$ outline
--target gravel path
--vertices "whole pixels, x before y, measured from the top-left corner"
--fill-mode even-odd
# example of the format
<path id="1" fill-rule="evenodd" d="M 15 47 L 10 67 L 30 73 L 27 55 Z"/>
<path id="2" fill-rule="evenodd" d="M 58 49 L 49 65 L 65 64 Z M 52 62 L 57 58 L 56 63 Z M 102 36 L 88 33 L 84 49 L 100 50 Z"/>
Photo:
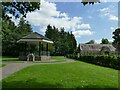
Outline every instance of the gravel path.
<path id="1" fill-rule="evenodd" d="M 1 68 L 0 69 L 0 80 L 1 80 L 16 72 L 26 67 L 37 64 L 58 64 L 67 63 L 76 62 L 73 60 L 66 59 L 66 62 L 45 62 L 47 63 L 43 62 L 42 63 L 36 62 L 37 63 L 33 62 L 35 63 L 31 62 L 21 61 L 14 61 L 4 62 L 2 63 L 7 65 Z"/>

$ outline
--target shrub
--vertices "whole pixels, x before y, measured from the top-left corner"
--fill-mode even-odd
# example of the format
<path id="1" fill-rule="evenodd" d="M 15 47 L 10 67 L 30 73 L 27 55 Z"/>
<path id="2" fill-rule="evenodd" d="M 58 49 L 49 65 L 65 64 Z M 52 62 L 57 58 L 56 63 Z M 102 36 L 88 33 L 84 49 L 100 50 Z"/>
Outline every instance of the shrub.
<path id="1" fill-rule="evenodd" d="M 75 59 L 81 61 L 88 62 L 86 63 L 91 63 L 102 66 L 107 67 L 113 68 L 119 70 L 120 70 L 120 56 L 116 56 L 102 55 L 93 55 L 95 56 L 91 55 L 80 55 L 80 57 L 76 57 L 78 56 L 75 54 L 71 54 L 67 55 L 67 58 Z"/>

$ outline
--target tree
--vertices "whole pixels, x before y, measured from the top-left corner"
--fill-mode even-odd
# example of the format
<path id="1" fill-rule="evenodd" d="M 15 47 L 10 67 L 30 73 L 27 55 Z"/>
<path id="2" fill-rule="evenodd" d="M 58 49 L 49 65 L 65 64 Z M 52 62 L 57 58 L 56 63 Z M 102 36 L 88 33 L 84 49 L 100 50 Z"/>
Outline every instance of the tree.
<path id="1" fill-rule="evenodd" d="M 77 44 L 74 36 L 72 33 L 71 31 L 71 33 L 67 32 L 66 33 L 64 28 L 61 28 L 59 29 L 54 26 L 53 27 L 49 25 L 48 24 L 45 34 L 45 36 L 53 41 L 55 43 L 53 45 L 55 48 L 54 54 L 61 55 L 65 55 L 69 53 L 74 53 L 74 52 L 76 49 Z"/>
<path id="2" fill-rule="evenodd" d="M 24 16 L 22 17 L 26 17 L 26 14 L 29 12 L 35 11 L 37 8 L 39 11 L 40 7 L 40 2 L 37 2 L 37 0 L 34 0 L 34 2 L 30 2 L 30 0 L 27 1 L 27 2 L 24 0 L 20 1 L 22 2 L 18 2 L 15 0 L 12 2 L 2 2 L 2 17 L 3 19 L 7 19 L 10 17 L 5 13 L 10 13 L 11 14 L 17 18 L 19 18 L 21 14 L 22 15 Z M 82 5 L 91 4 L 98 3 L 99 2 L 100 4 L 100 0 L 82 0 L 81 4 L 82 3 L 84 4 Z"/>
<path id="3" fill-rule="evenodd" d="M 95 44 L 95 41 L 94 40 L 90 40 L 90 41 L 85 44 Z"/>
<path id="4" fill-rule="evenodd" d="M 113 43 L 114 47 L 117 49 L 119 56 L 120 54 L 120 28 L 117 28 L 113 33 L 113 39 L 114 39 Z"/>
<path id="5" fill-rule="evenodd" d="M 75 37 L 72 33 L 72 31 L 69 36 L 68 34 L 69 41 L 68 39 L 69 43 L 68 41 L 69 45 L 69 47 L 71 47 L 69 51 L 70 54 L 75 52 L 77 45 L 77 43 Z"/>
<path id="6" fill-rule="evenodd" d="M 101 44 L 109 44 L 109 43 L 108 39 L 104 39 L 104 37 L 101 41 Z"/>
<path id="7" fill-rule="evenodd" d="M 45 35 L 48 38 L 51 39 L 54 43 L 53 45 L 54 46 L 54 48 L 52 47 L 51 48 L 53 48 L 53 50 L 55 50 L 56 53 L 58 48 L 57 46 L 60 44 L 58 43 L 59 42 L 59 33 L 58 33 L 58 28 L 55 27 L 55 26 L 52 27 L 52 26 L 48 25 L 45 33 Z M 52 50 L 51 51 L 52 51 Z M 53 52 L 54 52 L 54 51 Z"/>
<path id="8" fill-rule="evenodd" d="M 2 20 L 2 26 L 3 24 L 2 31 L 2 51 L 3 55 L 12 55 L 10 56 L 14 55 L 15 56 L 19 54 L 19 50 L 21 45 L 15 42 L 25 35 L 30 34 L 28 33 L 32 32 L 32 29 L 30 24 L 22 18 L 21 19 L 19 23 L 17 28 L 17 26 L 15 26 L 14 22 L 13 22 L 10 20 Z"/>
<path id="9" fill-rule="evenodd" d="M 19 34 L 18 37 L 19 40 L 20 38 L 21 37 L 22 37 L 26 35 L 27 35 L 32 32 L 32 30 L 31 26 L 28 21 L 24 20 L 23 16 L 22 18 L 21 18 L 16 31 L 15 32 Z"/>
<path id="10" fill-rule="evenodd" d="M 81 4 L 82 3 L 84 4 L 82 5 L 91 4 L 93 5 L 95 3 L 100 3 L 100 0 L 82 0 Z"/>
<path id="11" fill-rule="evenodd" d="M 77 48 L 76 53 L 80 53 L 81 51 L 80 43 Z"/>
<path id="12" fill-rule="evenodd" d="M 18 2 L 14 0 L 14 2 L 2 2 L 2 18 L 7 19 L 10 17 L 5 13 L 10 13 L 11 14 L 17 18 L 19 18 L 21 14 L 22 15 L 25 17 L 27 16 L 25 15 L 29 12 L 35 11 L 37 8 L 39 11 L 40 7 L 40 2 L 31 2 L 28 0 L 28 2 L 26 2 L 23 0 L 20 2 Z"/>

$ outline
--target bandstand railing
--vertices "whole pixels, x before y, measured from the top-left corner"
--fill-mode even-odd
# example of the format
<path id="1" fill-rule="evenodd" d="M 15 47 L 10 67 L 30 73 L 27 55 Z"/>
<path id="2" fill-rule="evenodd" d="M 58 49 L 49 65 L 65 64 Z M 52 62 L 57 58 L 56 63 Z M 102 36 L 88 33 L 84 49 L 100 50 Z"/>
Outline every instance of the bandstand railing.
<path id="1" fill-rule="evenodd" d="M 28 56 L 30 58 L 29 61 L 33 61 L 33 56 L 32 55 L 34 55 L 35 56 L 35 61 L 43 61 L 43 60 L 50 60 L 50 52 L 49 51 L 42 51 L 40 53 L 39 52 L 30 53 L 30 52 L 21 52 L 19 53 L 19 60 L 27 61 L 28 60 Z M 32 54 L 32 55 L 31 55 Z"/>

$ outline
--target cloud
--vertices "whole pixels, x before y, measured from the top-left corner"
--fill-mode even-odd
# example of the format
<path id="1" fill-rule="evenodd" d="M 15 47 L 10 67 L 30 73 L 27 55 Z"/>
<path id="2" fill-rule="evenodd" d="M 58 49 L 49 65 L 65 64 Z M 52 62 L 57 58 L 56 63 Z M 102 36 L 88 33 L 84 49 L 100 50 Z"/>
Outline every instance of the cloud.
<path id="1" fill-rule="evenodd" d="M 114 15 L 115 13 L 114 9 L 113 11 L 114 6 L 111 7 L 103 8 L 97 11 L 100 11 L 100 16 L 102 17 L 106 17 L 110 20 L 114 21 L 118 21 L 118 17 Z"/>
<path id="2" fill-rule="evenodd" d="M 118 17 L 113 15 L 111 15 L 110 14 L 109 19 L 112 20 L 118 21 Z"/>
<path id="3" fill-rule="evenodd" d="M 101 42 L 101 39 L 97 40 L 94 41 L 98 44 L 102 43 Z"/>
<path id="4" fill-rule="evenodd" d="M 95 32 L 91 32 L 90 30 L 77 30 L 79 31 L 75 31 L 72 33 L 76 36 L 74 37 L 80 37 L 86 35 L 91 35 Z"/>
<path id="5" fill-rule="evenodd" d="M 111 30 L 114 30 L 114 27 L 110 27 Z"/>
<path id="6" fill-rule="evenodd" d="M 84 29 L 91 29 L 90 24 L 82 24 L 77 26 L 79 27 L 77 28 Z"/>
<path id="7" fill-rule="evenodd" d="M 94 18 L 91 16 L 86 17 L 89 19 L 90 19 Z"/>
<path id="8" fill-rule="evenodd" d="M 77 32 L 83 32 L 83 34 L 78 34 L 81 35 L 90 35 L 91 31 L 90 32 L 91 27 L 90 24 L 86 23 L 82 23 L 82 17 L 79 16 L 78 18 L 78 16 L 70 17 L 68 13 L 64 12 L 62 12 L 58 11 L 55 3 L 49 2 L 42 0 L 41 4 L 40 8 L 41 6 L 40 10 L 37 10 L 33 12 L 27 14 L 26 18 L 32 25 L 36 26 L 40 26 L 40 31 L 44 33 L 48 24 L 56 26 L 58 28 L 64 27 L 66 31 L 73 31 L 74 33 Z M 89 30 L 89 34 L 88 32 L 87 34 L 88 31 L 85 30 Z M 78 30 L 83 30 L 81 31 Z"/>
<path id="9" fill-rule="evenodd" d="M 116 27 L 110 27 L 111 33 L 113 36 L 113 32 L 118 28 Z"/>

